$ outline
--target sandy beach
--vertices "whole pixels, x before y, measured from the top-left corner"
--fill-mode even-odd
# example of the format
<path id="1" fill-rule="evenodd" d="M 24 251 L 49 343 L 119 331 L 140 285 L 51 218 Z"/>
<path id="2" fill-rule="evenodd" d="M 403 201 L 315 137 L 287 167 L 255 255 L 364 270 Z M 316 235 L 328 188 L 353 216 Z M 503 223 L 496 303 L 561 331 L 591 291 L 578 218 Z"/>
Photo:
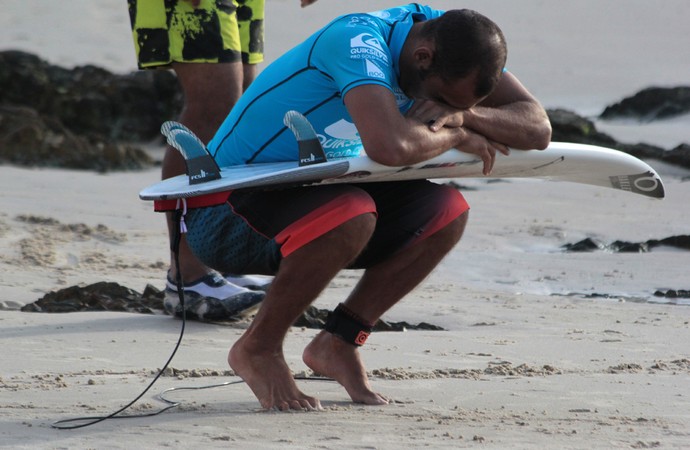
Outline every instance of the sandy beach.
<path id="1" fill-rule="evenodd" d="M 320 398 L 325 411 L 304 413 L 264 412 L 247 386 L 240 383 L 199 390 L 178 390 L 164 394 L 181 405 L 155 417 L 108 421 L 72 431 L 51 428 L 56 421 L 111 413 L 136 397 L 151 381 L 173 351 L 182 323 L 167 316 L 109 312 L 49 314 L 19 312 L 19 308 L 56 289 L 108 280 L 141 292 L 148 283 L 161 289 L 167 264 L 167 239 L 162 216 L 137 198 L 139 190 L 159 179 L 159 169 L 104 174 L 58 169 L 31 169 L 1 165 L 0 222 L 0 448 L 360 448 L 364 449 L 439 448 L 543 449 L 690 448 L 690 300 L 655 297 L 655 290 L 690 289 L 688 251 L 664 246 L 647 253 L 564 252 L 561 246 L 590 237 L 606 243 L 621 240 L 636 242 L 690 234 L 690 171 L 648 160 L 664 179 L 668 196 L 660 201 L 610 189 L 535 180 L 460 180 L 473 212 L 462 242 L 424 283 L 383 318 L 393 321 L 428 322 L 445 330 L 374 333 L 361 352 L 375 389 L 394 400 L 384 408 L 354 405 L 340 385 L 326 381 L 299 381 L 302 390 Z M 654 4 L 640 1 L 582 1 L 569 4 L 531 0 L 508 5 L 498 0 L 468 1 L 462 5 L 485 13 L 501 25 L 509 41 L 511 70 L 550 108 L 559 107 L 594 116 L 607 105 L 646 87 L 686 85 L 690 62 L 687 57 L 690 4 L 682 0 Z M 0 20 L 0 50 L 23 49 L 64 67 L 94 64 L 122 74 L 136 69 L 124 0 L 56 2 L 6 0 Z M 166 390 L 237 382 L 226 363 L 227 350 L 248 324 L 206 324 L 190 322 L 171 368 L 128 413 L 150 413 L 166 406 L 155 397 Z M 338 14 L 354 10 L 353 3 L 324 0 L 302 11 L 296 0 L 267 0 L 266 56 L 269 61 Z M 690 115 L 651 124 L 597 122 L 597 127 L 624 142 L 647 142 L 669 148 L 690 140 Z M 308 375 L 300 353 L 317 331 L 294 327 L 286 340 L 286 358 L 295 375 Z M 342 272 L 314 305 L 331 309 L 354 287 L 359 272 Z M 367 10 L 396 4 L 382 0 L 357 7 Z M 456 2 L 438 1 L 430 4 L 446 9 Z"/>

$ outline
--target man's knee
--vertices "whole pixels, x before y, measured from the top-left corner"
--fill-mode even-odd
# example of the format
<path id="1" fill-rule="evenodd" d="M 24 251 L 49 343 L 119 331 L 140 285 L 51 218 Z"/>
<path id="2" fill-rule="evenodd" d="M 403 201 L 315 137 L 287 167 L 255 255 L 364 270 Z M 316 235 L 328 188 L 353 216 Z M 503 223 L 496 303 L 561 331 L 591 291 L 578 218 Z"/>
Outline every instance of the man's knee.
<path id="1" fill-rule="evenodd" d="M 461 238 L 464 232 L 469 216 L 469 211 L 466 211 L 448 224 L 443 230 L 447 234 L 450 241 L 455 245 Z"/>
<path id="2" fill-rule="evenodd" d="M 325 264 L 332 264 L 342 268 L 350 265 L 362 252 L 370 240 L 376 226 L 376 215 L 372 213 L 364 213 L 351 218 L 290 253 L 285 257 L 296 256 L 300 258 L 306 258 L 313 259 L 319 255 L 325 258 Z"/>
<path id="3" fill-rule="evenodd" d="M 352 218 L 333 231 L 337 231 L 340 235 L 338 238 L 341 243 L 340 248 L 346 251 L 349 249 L 349 253 L 353 254 L 353 258 L 357 256 L 367 244 L 373 235 L 376 225 L 376 215 L 373 213 L 365 213 Z"/>
<path id="4" fill-rule="evenodd" d="M 364 234 L 369 239 L 376 223 L 376 205 L 374 201 L 366 192 L 353 186 L 345 185 L 333 185 L 320 187 L 308 188 L 294 194 L 296 196 L 292 206 L 298 218 L 287 225 L 276 234 L 274 238 L 281 248 L 281 254 L 285 257 L 294 251 L 326 235 L 339 235 L 346 239 L 357 239 Z M 282 196 L 275 201 L 278 207 L 283 207 L 276 202 L 282 201 L 289 202 L 289 197 Z M 343 244 L 337 241 L 338 246 Z M 364 218 L 359 216 L 369 216 Z"/>

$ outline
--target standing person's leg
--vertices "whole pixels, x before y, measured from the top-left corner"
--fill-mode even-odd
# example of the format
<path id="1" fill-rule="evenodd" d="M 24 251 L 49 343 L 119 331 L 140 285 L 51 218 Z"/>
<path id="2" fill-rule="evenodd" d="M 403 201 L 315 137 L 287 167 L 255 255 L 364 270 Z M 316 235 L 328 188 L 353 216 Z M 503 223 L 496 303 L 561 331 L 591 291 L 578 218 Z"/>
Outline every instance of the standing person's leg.
<path id="1" fill-rule="evenodd" d="M 245 63 L 243 66 L 243 82 L 244 90 L 248 89 L 247 88 L 256 77 L 258 70 L 256 64 L 249 64 Z"/>
<path id="2" fill-rule="evenodd" d="M 240 62 L 219 64 L 197 63 L 173 63 L 172 67 L 176 73 L 184 94 L 184 106 L 178 120 L 189 128 L 205 143 L 210 140 L 241 94 L 242 66 Z M 210 270 L 198 260 L 188 248 L 186 241 L 182 236 L 179 253 L 180 268 L 185 281 L 196 280 L 206 275 Z M 186 169 L 184 158 L 176 149 L 168 146 L 162 163 L 162 178 L 165 179 L 185 173 Z M 178 269 L 171 255 L 171 276 L 174 280 Z M 169 230 L 172 234 L 172 214 L 167 214 Z"/>
<path id="3" fill-rule="evenodd" d="M 240 44 L 242 67 L 242 83 L 241 88 L 243 93 L 257 77 L 258 69 L 258 64 L 264 61 L 264 20 L 265 0 L 245 0 L 240 3 L 234 0 L 237 7 L 236 13 Z M 271 277 L 256 275 L 244 275 L 224 273 L 225 279 L 235 285 L 255 290 L 266 290 L 271 284 Z"/>
<path id="4" fill-rule="evenodd" d="M 208 142 L 242 93 L 243 75 L 239 29 L 234 8 L 221 9 L 216 2 L 209 0 L 195 2 L 181 1 L 128 0 L 129 10 L 139 67 L 143 69 L 172 68 L 176 73 L 184 94 L 184 105 L 178 120 L 187 126 L 204 141 Z M 215 272 L 203 265 L 190 251 L 183 236 L 178 251 L 178 258 L 185 287 L 186 308 L 190 318 L 214 320 L 229 319 L 233 315 L 260 302 L 264 295 L 232 284 Z M 178 269 L 171 254 L 164 306 L 167 312 L 177 315 L 181 313 L 175 281 Z M 168 178 L 185 173 L 186 167 L 182 155 L 168 146 L 163 160 L 162 178 Z M 172 217 L 167 213 L 168 230 L 172 237 Z"/>
<path id="5" fill-rule="evenodd" d="M 239 4 L 238 2 L 237 13 L 238 28 L 241 44 L 241 48 L 243 68 L 243 90 L 246 90 L 256 77 L 257 73 L 257 65 L 264 61 L 264 34 L 265 0 L 246 0 Z"/>
<path id="6" fill-rule="evenodd" d="M 170 266 L 164 303 L 166 311 L 179 316 L 182 311 L 177 292 L 177 287 L 174 281 L 179 269 L 185 283 L 185 309 L 189 318 L 201 320 L 226 320 L 253 309 L 263 299 L 264 294 L 233 283 L 205 265 L 193 254 L 183 233 L 180 237 L 177 255 L 180 267 L 176 265 L 175 255 L 171 253 Z M 183 109 L 178 120 L 192 130 L 204 143 L 209 141 L 241 94 L 242 64 L 239 62 L 210 64 L 206 63 L 173 63 L 172 66 L 182 87 L 185 100 Z M 185 173 L 186 168 L 184 159 L 176 149 L 167 147 L 162 166 L 162 178 L 167 178 Z M 166 216 L 170 239 L 172 239 L 174 223 L 170 212 Z"/>

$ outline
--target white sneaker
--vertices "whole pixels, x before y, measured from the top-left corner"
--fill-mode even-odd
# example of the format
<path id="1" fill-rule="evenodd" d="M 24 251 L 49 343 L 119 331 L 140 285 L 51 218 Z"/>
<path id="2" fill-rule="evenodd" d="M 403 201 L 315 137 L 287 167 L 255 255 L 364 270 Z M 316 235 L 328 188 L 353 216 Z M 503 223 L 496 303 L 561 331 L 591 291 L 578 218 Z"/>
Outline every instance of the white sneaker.
<path id="1" fill-rule="evenodd" d="M 231 284 L 255 291 L 267 291 L 273 280 L 273 276 L 259 275 L 244 275 L 224 274 L 225 279 Z"/>
<path id="2" fill-rule="evenodd" d="M 212 272 L 198 280 L 183 285 L 184 298 L 186 318 L 193 320 L 206 321 L 212 321 L 235 320 L 256 310 L 265 296 L 264 292 L 254 291 L 241 286 L 233 285 L 219 274 Z M 167 313 L 182 318 L 182 308 L 176 283 L 168 275 L 165 289 L 164 308 Z"/>

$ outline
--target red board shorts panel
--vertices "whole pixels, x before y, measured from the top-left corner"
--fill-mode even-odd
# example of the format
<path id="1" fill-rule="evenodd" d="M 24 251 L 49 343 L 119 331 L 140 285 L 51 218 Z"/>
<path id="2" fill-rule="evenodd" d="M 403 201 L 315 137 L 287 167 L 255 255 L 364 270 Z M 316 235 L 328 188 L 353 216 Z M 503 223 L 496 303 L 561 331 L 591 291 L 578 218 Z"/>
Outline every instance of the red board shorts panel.
<path id="1" fill-rule="evenodd" d="M 361 214 L 374 213 L 377 217 L 376 228 L 366 248 L 353 264 L 352 268 L 366 268 L 386 259 L 398 251 L 435 233 L 469 209 L 464 197 L 454 188 L 422 180 L 398 182 L 331 185 L 260 191 L 233 191 L 224 205 L 189 210 L 187 220 L 188 231 L 187 240 L 191 248 L 204 263 L 218 270 L 239 273 L 276 273 L 281 260 L 326 233 Z"/>

